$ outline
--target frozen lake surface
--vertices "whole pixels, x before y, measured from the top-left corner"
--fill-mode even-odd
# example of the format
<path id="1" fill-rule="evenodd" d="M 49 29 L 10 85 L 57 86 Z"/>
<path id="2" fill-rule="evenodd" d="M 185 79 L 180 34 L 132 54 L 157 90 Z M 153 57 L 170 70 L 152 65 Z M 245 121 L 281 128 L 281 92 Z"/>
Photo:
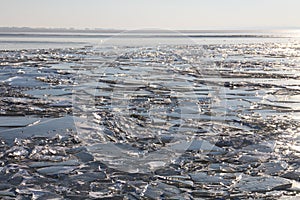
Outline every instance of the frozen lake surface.
<path id="1" fill-rule="evenodd" d="M 300 40 L 296 33 L 276 32 L 257 33 L 253 32 L 212 33 L 196 32 L 180 34 L 175 32 L 145 33 L 128 32 L 120 34 L 82 34 L 0 33 L 0 141 L 0 195 L 7 199 L 26 198 L 46 199 L 50 198 L 67 199 L 112 197 L 118 199 L 192 199 L 198 197 L 209 198 L 282 198 L 299 196 L 300 130 Z"/>

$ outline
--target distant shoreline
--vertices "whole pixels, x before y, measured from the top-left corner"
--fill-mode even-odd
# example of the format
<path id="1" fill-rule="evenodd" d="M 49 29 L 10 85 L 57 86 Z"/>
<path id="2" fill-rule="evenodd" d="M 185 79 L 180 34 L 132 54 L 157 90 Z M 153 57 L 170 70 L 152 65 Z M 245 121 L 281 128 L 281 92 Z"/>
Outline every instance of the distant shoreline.
<path id="1" fill-rule="evenodd" d="M 3 38 L 8 38 L 12 37 L 16 38 L 20 38 L 24 37 L 29 38 L 108 38 L 112 37 L 121 38 L 181 38 L 185 37 L 196 38 L 289 38 L 289 36 L 271 35 L 266 35 L 248 34 L 250 33 L 244 34 L 232 34 L 234 33 L 228 34 L 225 33 L 221 34 L 215 34 L 211 33 L 205 34 L 183 34 L 185 33 L 179 34 L 181 33 L 173 34 L 166 34 L 164 35 L 159 33 L 155 34 L 148 33 L 132 34 L 126 34 L 110 33 L 100 34 L 77 33 L 73 34 L 55 33 L 36 33 L 32 32 L 28 33 L 29 32 L 15 33 L 17 32 L 11 33 L 7 32 L 2 34 L 0 30 L 0 37 Z"/>
<path id="2" fill-rule="evenodd" d="M 0 27 L 0 32 L 34 32 L 49 33 L 53 32 L 58 33 L 75 33 L 73 32 L 80 33 L 120 33 L 124 32 L 137 33 L 168 33 L 172 32 L 189 33 L 241 33 L 248 32 L 246 33 L 253 32 L 259 32 L 263 33 L 268 32 L 274 32 L 291 31 L 300 30 L 300 28 L 279 28 L 265 29 L 267 28 L 262 29 L 258 28 L 232 29 L 214 29 L 208 30 L 210 29 L 204 30 L 206 29 L 196 30 L 179 30 L 157 29 L 138 29 L 134 30 L 116 29 L 104 29 L 100 28 L 90 29 L 86 29 L 64 28 L 42 28 L 20 27 Z"/>

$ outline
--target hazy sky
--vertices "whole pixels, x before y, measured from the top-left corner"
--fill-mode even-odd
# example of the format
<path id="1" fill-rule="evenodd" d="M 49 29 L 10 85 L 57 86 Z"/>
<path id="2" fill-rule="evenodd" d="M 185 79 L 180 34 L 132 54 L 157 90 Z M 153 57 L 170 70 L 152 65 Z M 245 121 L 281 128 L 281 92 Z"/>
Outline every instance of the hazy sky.
<path id="1" fill-rule="evenodd" d="M 136 29 L 145 28 L 180 29 L 198 29 L 221 28 L 251 28 L 256 27 L 260 28 L 279 27 L 300 27 L 300 0 L 0 0 L 0 26 L 58 27 L 91 28 L 115 28 Z"/>

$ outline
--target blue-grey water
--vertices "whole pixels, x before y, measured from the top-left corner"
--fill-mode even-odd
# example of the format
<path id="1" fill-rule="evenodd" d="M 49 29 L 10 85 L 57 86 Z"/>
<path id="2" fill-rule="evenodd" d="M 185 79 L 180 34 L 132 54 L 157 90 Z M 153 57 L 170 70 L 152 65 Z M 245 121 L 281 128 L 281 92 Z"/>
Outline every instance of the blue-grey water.
<path id="1" fill-rule="evenodd" d="M 7 198 L 66 199 L 87 198 L 91 199 L 104 198 L 151 199 L 238 198 L 285 198 L 299 196 L 300 128 L 300 32 L 293 30 L 277 31 L 215 31 L 211 32 L 137 31 L 118 33 L 58 33 L 32 32 L 0 33 L 0 137 L 1 141 L 0 168 L 0 196 Z"/>

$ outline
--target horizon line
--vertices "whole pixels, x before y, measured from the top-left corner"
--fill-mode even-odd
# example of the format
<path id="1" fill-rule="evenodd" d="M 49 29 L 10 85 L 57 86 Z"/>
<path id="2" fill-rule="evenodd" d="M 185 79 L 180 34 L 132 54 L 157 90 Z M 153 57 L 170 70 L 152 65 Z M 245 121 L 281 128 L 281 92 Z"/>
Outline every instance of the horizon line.
<path id="1" fill-rule="evenodd" d="M 233 31 L 263 31 L 261 32 L 268 31 L 274 31 L 295 30 L 300 30 L 300 27 L 246 27 L 210 27 L 211 28 L 206 27 L 197 29 L 190 28 L 192 29 L 180 29 L 158 28 L 137 28 L 133 29 L 117 28 L 101 28 L 97 27 L 93 28 L 89 28 L 63 27 L 42 27 L 12 26 L 0 26 L 0 31 L 25 31 L 23 30 L 30 31 L 38 30 L 43 31 L 73 31 L 71 32 L 77 31 L 81 31 L 86 32 L 90 31 L 94 32 L 105 31 L 112 31 L 116 32 L 129 31 L 134 31 L 132 32 L 139 31 L 143 32 L 152 31 L 156 32 L 163 31 L 177 31 L 181 32 L 192 31 L 202 31 L 210 32 L 226 31 L 224 32 Z"/>

